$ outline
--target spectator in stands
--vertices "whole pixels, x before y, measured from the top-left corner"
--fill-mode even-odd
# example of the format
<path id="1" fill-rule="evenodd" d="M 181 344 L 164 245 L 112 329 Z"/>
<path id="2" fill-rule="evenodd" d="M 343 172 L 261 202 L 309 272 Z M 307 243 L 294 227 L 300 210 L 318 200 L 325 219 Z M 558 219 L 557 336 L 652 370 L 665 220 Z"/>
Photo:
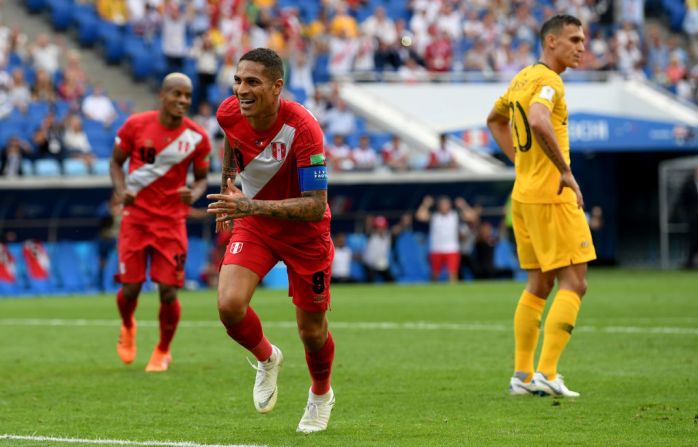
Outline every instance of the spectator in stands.
<path id="1" fill-rule="evenodd" d="M 399 172 L 404 171 L 408 169 L 409 155 L 409 151 L 406 144 L 402 142 L 400 138 L 397 134 L 393 134 L 390 140 L 385 143 L 381 150 L 381 154 L 384 164 L 394 171 Z"/>
<path id="2" fill-rule="evenodd" d="M 337 233 L 334 238 L 335 252 L 332 264 L 332 283 L 349 283 L 354 282 L 351 276 L 351 265 L 354 255 L 352 249 L 347 245 L 345 233 Z"/>
<path id="3" fill-rule="evenodd" d="M 66 117 L 66 129 L 63 138 L 63 143 L 68 157 L 82 160 L 85 164 L 89 172 L 93 172 L 93 167 L 95 160 L 91 145 L 83 129 L 81 117 L 75 113 Z"/>
<path id="4" fill-rule="evenodd" d="M 351 148 L 346 143 L 344 136 L 341 134 L 335 134 L 333 138 L 333 143 L 327 146 L 328 167 L 334 172 L 350 171 L 354 169 L 354 161 L 352 157 Z"/>
<path id="5" fill-rule="evenodd" d="M 479 223 L 479 218 L 475 221 L 470 221 L 462 220 L 459 226 L 460 267 L 458 273 L 461 280 L 466 279 L 463 270 L 466 267 L 472 275 L 473 279 L 477 277 L 476 273 L 479 268 L 475 265 L 474 254 L 475 244 L 477 236 L 477 230 Z"/>
<path id="6" fill-rule="evenodd" d="M 438 281 L 444 268 L 448 271 L 448 281 L 453 282 L 457 280 L 460 263 L 459 228 L 459 214 L 453 209 L 451 199 L 446 196 L 439 197 L 435 213 L 430 210 L 436 204 L 432 196 L 426 195 L 415 214 L 416 219 L 421 222 L 429 222 L 429 247 L 430 253 L 431 275 L 433 281 Z"/>
<path id="7" fill-rule="evenodd" d="M 215 83 L 218 69 L 220 52 L 222 48 L 216 48 L 213 42 L 210 32 L 205 32 L 196 38 L 190 51 L 190 55 L 196 62 L 196 68 L 198 83 L 197 96 L 198 100 L 194 107 L 198 107 L 198 105 L 201 101 L 205 101 L 209 87 Z"/>
<path id="8" fill-rule="evenodd" d="M 65 67 L 63 70 L 64 77 L 70 76 L 77 86 L 82 95 L 87 91 L 88 85 L 88 77 L 87 73 L 82 65 L 81 57 L 79 52 L 75 50 L 71 50 L 67 52 L 67 57 Z"/>
<path id="9" fill-rule="evenodd" d="M 430 169 L 456 169 L 458 166 L 453 156 L 447 146 L 448 135 L 444 133 L 439 135 L 439 146 L 431 151 L 430 152 L 427 168 Z"/>
<path id="10" fill-rule="evenodd" d="M 16 68 L 12 70 L 12 84 L 9 93 L 10 101 L 14 107 L 26 107 L 31 100 L 31 91 L 29 86 L 25 80 L 23 68 Z"/>
<path id="11" fill-rule="evenodd" d="M 329 108 L 329 103 L 320 89 L 316 89 L 311 97 L 307 98 L 304 105 L 311 113 L 321 124 L 326 122 L 326 114 Z"/>
<path id="12" fill-rule="evenodd" d="M 431 33 L 432 39 L 425 49 L 425 57 L 424 57 L 427 69 L 431 72 L 443 73 L 451 70 L 453 61 L 453 47 L 450 39 L 446 31 L 439 30 L 435 29 Z"/>
<path id="13" fill-rule="evenodd" d="M 10 115 L 14 107 L 11 97 L 10 93 L 11 83 L 11 79 L 6 72 L 0 72 L 5 74 L 5 76 L 0 76 L 0 120 Z"/>
<path id="14" fill-rule="evenodd" d="M 328 50 L 329 54 L 328 71 L 331 76 L 335 77 L 348 74 L 352 71 L 355 57 L 358 49 L 357 40 L 349 37 L 348 32 L 343 29 L 336 33 L 332 34 L 329 40 L 329 46 Z"/>
<path id="15" fill-rule="evenodd" d="M 394 282 L 394 278 L 390 270 L 391 240 L 391 236 L 387 219 L 383 216 L 376 216 L 372 221 L 369 230 L 366 246 L 362 255 L 362 262 L 365 269 L 367 282 L 374 282 L 376 277 L 380 276 L 384 282 Z"/>
<path id="16" fill-rule="evenodd" d="M 397 42 L 398 36 L 396 32 L 395 24 L 391 18 L 386 15 L 385 8 L 382 6 L 378 6 L 373 10 L 373 14 L 367 17 L 361 24 L 362 31 L 368 36 L 383 42 L 389 45 L 393 45 Z"/>
<path id="17" fill-rule="evenodd" d="M 290 53 L 289 64 L 289 77 L 288 86 L 291 91 L 302 91 L 307 99 L 315 93 L 315 88 L 312 74 L 313 64 L 313 60 L 308 58 L 305 52 L 294 47 L 298 44 L 292 44 Z M 304 98 L 301 102 L 305 102 Z M 297 98 L 297 100 L 302 98 Z"/>
<path id="18" fill-rule="evenodd" d="M 25 175 L 23 168 L 22 160 L 26 158 L 29 159 L 32 155 L 32 150 L 28 143 L 27 143 L 16 136 L 11 136 L 7 141 L 6 145 L 0 153 L 0 174 L 5 177 L 15 177 Z"/>
<path id="19" fill-rule="evenodd" d="M 81 100 L 85 92 L 81 84 L 74 77 L 73 73 L 66 72 L 57 88 L 58 95 L 61 99 L 69 104 L 72 110 L 79 110 Z"/>
<path id="20" fill-rule="evenodd" d="M 161 32 L 162 42 L 162 50 L 167 60 L 167 70 L 169 73 L 182 71 L 184 66 L 184 60 L 188 53 L 188 49 L 186 41 L 186 31 L 188 19 L 179 2 L 172 0 L 165 0 L 164 5 L 164 12 L 162 16 L 162 28 Z"/>
<path id="21" fill-rule="evenodd" d="M 96 3 L 97 11 L 100 17 L 105 20 L 114 23 L 118 25 L 122 25 L 126 24 L 129 18 L 128 13 L 128 8 L 126 0 L 97 0 Z M 128 3 L 134 3 L 133 1 Z M 138 3 L 144 3 L 143 1 Z"/>
<path id="22" fill-rule="evenodd" d="M 227 92 L 231 91 L 234 81 L 234 77 L 237 69 L 234 50 L 229 49 L 224 53 L 223 60 L 217 74 L 216 80 L 220 92 L 226 92 L 225 96 L 228 96 Z"/>
<path id="23" fill-rule="evenodd" d="M 347 106 L 346 102 L 339 98 L 336 102 L 335 107 L 331 108 L 325 115 L 324 126 L 324 130 L 327 134 L 348 136 L 354 132 L 356 124 L 356 117 Z"/>
<path id="24" fill-rule="evenodd" d="M 63 140 L 65 130 L 63 125 L 56 117 L 55 112 L 49 111 L 44 117 L 33 136 L 33 142 L 37 151 L 37 158 L 52 158 L 56 160 L 61 167 L 61 171 L 63 171 L 63 162 L 65 155 Z"/>
<path id="25" fill-rule="evenodd" d="M 370 138 L 368 134 L 364 134 L 360 136 L 358 146 L 353 149 L 351 155 L 354 162 L 354 170 L 367 172 L 374 171 L 379 166 L 380 162 L 376 152 L 370 144 Z"/>
<path id="26" fill-rule="evenodd" d="M 93 88 L 92 92 L 83 98 L 82 107 L 82 111 L 85 117 L 92 120 L 100 122 L 106 126 L 110 126 L 113 121 L 117 118 L 117 112 L 110 98 L 107 96 L 101 83 L 96 83 Z"/>
<path id="27" fill-rule="evenodd" d="M 341 2 L 336 5 L 334 17 L 332 19 L 330 25 L 330 32 L 334 35 L 344 35 L 349 39 L 355 38 L 358 34 L 358 26 L 355 18 L 349 15 L 347 7 L 345 3 Z"/>
<path id="28" fill-rule="evenodd" d="M 413 83 L 422 82 L 428 80 L 429 76 L 427 70 L 423 66 L 419 65 L 415 59 L 409 56 L 405 61 L 403 65 L 398 69 L 398 75 L 401 81 L 408 83 Z"/>
<path id="29" fill-rule="evenodd" d="M 360 30 L 360 34 L 356 42 L 356 50 L 353 63 L 353 71 L 358 72 L 373 72 L 376 65 L 376 60 L 375 56 L 376 50 L 376 40 L 368 35 L 362 30 Z"/>
<path id="30" fill-rule="evenodd" d="M 52 42 L 48 35 L 49 34 L 41 33 L 37 38 L 30 50 L 30 54 L 33 64 L 34 69 L 39 70 L 43 70 L 47 72 L 52 77 L 60 68 L 60 63 L 62 56 L 62 47 Z"/>
<path id="31" fill-rule="evenodd" d="M 49 75 L 48 72 L 42 69 L 37 69 L 35 77 L 36 76 L 32 90 L 32 98 L 37 101 L 46 101 L 52 104 L 56 99 L 56 91 L 52 79 Z"/>
<path id="32" fill-rule="evenodd" d="M 218 147 L 223 140 L 223 135 L 221 131 L 211 105 L 207 102 L 201 102 L 198 108 L 198 112 L 193 119 L 198 124 L 206 131 L 213 147 Z M 214 172 L 220 169 L 221 164 L 220 155 L 217 150 L 212 150 L 210 155 L 211 157 L 210 161 L 211 169 Z"/>

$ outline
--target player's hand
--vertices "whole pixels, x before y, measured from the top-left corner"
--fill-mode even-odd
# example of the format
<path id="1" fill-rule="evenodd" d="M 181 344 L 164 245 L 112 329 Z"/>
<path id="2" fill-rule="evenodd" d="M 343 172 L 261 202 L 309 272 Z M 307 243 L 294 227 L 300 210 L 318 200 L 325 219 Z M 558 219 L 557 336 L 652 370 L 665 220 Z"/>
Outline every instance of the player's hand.
<path id="1" fill-rule="evenodd" d="M 185 186 L 181 186 L 183 187 L 178 188 L 177 192 L 180 198 L 181 202 L 187 205 L 191 205 L 193 201 L 193 196 L 192 191 L 189 187 Z"/>
<path id="2" fill-rule="evenodd" d="M 575 194 L 577 199 L 577 204 L 579 208 L 584 208 L 584 202 L 581 190 L 578 185 L 575 178 L 570 170 L 569 170 L 561 174 L 559 186 L 557 194 L 560 195 L 565 187 L 571 188 Z"/>
<path id="3" fill-rule="evenodd" d="M 228 179 L 228 188 L 226 194 L 208 194 L 207 199 L 215 201 L 208 205 L 207 213 L 212 214 L 216 214 L 217 229 L 219 222 L 228 222 L 238 218 L 244 217 L 252 214 L 252 203 L 233 183 L 231 179 Z"/>
<path id="4" fill-rule="evenodd" d="M 135 201 L 135 197 L 136 197 L 134 193 L 130 191 L 124 191 L 122 201 L 123 205 L 132 205 Z"/>

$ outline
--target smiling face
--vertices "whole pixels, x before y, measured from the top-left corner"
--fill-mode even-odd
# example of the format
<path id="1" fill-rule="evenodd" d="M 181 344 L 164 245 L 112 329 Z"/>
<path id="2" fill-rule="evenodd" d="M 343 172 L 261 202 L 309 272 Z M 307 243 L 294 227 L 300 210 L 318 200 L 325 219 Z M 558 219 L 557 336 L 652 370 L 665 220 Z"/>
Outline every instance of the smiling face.
<path id="1" fill-rule="evenodd" d="M 279 99 L 283 86 L 283 79 L 272 79 L 265 67 L 262 63 L 246 60 L 244 60 L 239 63 L 237 71 L 234 77 L 234 81 L 233 90 L 238 99 L 242 115 L 252 122 L 262 120 L 266 117 L 273 115 L 277 112 Z"/>
<path id="2" fill-rule="evenodd" d="M 185 116 L 192 102 L 192 84 L 188 77 L 183 75 L 179 76 L 174 76 L 170 75 L 165 80 L 160 93 L 160 97 L 162 105 L 162 112 L 171 119 L 177 120 Z"/>

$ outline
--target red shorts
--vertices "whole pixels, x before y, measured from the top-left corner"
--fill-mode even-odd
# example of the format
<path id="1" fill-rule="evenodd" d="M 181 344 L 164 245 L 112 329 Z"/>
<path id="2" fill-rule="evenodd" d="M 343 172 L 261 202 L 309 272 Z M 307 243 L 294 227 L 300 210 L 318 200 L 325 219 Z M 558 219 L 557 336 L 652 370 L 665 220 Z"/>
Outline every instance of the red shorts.
<path id="1" fill-rule="evenodd" d="M 233 264 L 245 267 L 256 273 L 261 280 L 272 268 L 280 260 L 286 264 L 289 283 L 289 296 L 293 298 L 293 304 L 307 312 L 322 312 L 328 309 L 330 302 L 330 290 L 331 266 L 334 253 L 334 247 L 329 233 L 323 234 L 316 239 L 302 244 L 291 244 L 265 238 L 240 226 L 235 226 L 224 257 L 223 264 Z"/>
<path id="2" fill-rule="evenodd" d="M 450 275 L 457 275 L 460 265 L 460 254 L 456 252 L 453 253 L 431 253 L 430 258 L 432 273 L 432 277 L 437 277 L 440 275 L 444 265 Z"/>
<path id="3" fill-rule="evenodd" d="M 122 222 L 120 230 L 118 247 L 119 259 L 119 272 L 115 277 L 116 281 L 123 283 L 141 283 L 145 281 L 146 267 L 150 256 L 150 277 L 153 282 L 180 287 L 184 286 L 184 269 L 186 260 L 187 244 L 186 224 L 184 220 L 177 222 L 154 225 L 146 225 L 130 222 Z"/>

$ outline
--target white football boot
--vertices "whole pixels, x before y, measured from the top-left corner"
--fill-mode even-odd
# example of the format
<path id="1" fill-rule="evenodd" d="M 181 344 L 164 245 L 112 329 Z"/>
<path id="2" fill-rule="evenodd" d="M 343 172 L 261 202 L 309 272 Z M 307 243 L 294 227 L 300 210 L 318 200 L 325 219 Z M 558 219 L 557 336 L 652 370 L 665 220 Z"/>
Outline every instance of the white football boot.
<path id="1" fill-rule="evenodd" d="M 335 403 L 335 396 L 331 387 L 329 392 L 323 395 L 316 395 L 310 392 L 304 414 L 297 427 L 297 431 L 305 434 L 326 430 L 328 424 L 332 409 Z"/>
<path id="2" fill-rule="evenodd" d="M 255 383 L 253 390 L 253 399 L 256 410 L 260 413 L 268 413 L 273 409 L 276 403 L 278 395 L 277 379 L 279 371 L 283 363 L 283 355 L 280 349 L 272 344 L 272 354 L 268 360 L 264 361 L 258 361 L 257 367 L 253 366 L 257 371 Z"/>
<path id="3" fill-rule="evenodd" d="M 534 394 L 536 390 L 533 380 L 527 383 L 522 381 L 519 377 L 513 376 L 510 380 L 509 390 L 509 394 L 513 396 L 520 395 L 529 395 Z"/>
<path id="4" fill-rule="evenodd" d="M 546 376 L 539 372 L 535 372 L 532 383 L 534 384 L 535 391 L 543 395 L 549 395 L 559 397 L 579 397 L 580 393 L 568 389 L 564 383 L 563 376 L 559 372 L 554 380 L 548 380 Z"/>

